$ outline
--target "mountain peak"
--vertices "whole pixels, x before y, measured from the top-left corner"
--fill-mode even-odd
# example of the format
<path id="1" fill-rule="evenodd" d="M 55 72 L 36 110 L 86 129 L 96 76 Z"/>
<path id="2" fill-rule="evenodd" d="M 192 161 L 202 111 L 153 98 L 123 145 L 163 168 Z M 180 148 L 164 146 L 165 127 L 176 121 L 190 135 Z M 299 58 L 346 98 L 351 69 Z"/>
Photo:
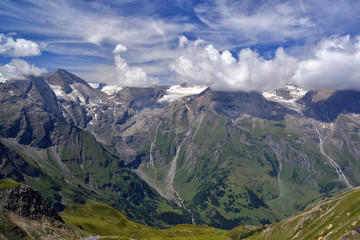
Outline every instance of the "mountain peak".
<path id="1" fill-rule="evenodd" d="M 61 68 L 59 68 L 54 72 L 61 73 L 70 73 L 65 70 Z"/>
<path id="2" fill-rule="evenodd" d="M 70 85 L 78 83 L 82 84 L 88 87 L 90 87 L 90 86 L 87 82 L 73 74 L 70 73 L 63 69 L 58 68 L 56 71 L 46 75 L 44 77 L 47 83 L 51 85 L 60 86 L 63 91 L 67 94 L 71 93 L 72 89 Z"/>
<path id="3" fill-rule="evenodd" d="M 103 93 L 97 89 L 93 89 L 88 83 L 79 77 L 62 69 L 58 68 L 55 72 L 45 75 L 44 78 L 47 83 L 51 88 L 59 100 L 60 99 L 67 100 L 75 102 L 79 102 L 84 105 L 89 103 L 89 101 L 96 103 L 98 102 L 98 99 L 102 97 Z"/>

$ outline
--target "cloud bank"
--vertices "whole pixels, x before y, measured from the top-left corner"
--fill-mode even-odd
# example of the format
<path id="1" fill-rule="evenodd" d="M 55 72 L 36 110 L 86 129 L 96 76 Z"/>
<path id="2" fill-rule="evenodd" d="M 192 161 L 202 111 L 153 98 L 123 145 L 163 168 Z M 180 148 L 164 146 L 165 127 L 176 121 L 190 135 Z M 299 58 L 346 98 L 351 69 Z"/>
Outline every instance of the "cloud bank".
<path id="1" fill-rule="evenodd" d="M 45 73 L 47 73 L 47 70 L 43 68 L 39 68 L 34 66 L 35 65 L 30 64 L 25 61 L 21 59 L 12 59 L 10 63 L 0 66 L 0 81 L 3 82 L 10 79 L 25 79 L 27 75 L 32 75 L 39 76 Z"/>
<path id="2" fill-rule="evenodd" d="M 23 57 L 36 56 L 41 54 L 40 49 L 37 43 L 27 40 L 21 38 L 17 38 L 16 40 L 11 36 L 3 34 L 0 34 L 0 54 L 13 57 Z"/>
<path id="3" fill-rule="evenodd" d="M 170 69 L 175 72 L 177 81 L 184 82 L 195 85 L 206 85 L 215 90 L 222 91 L 268 91 L 283 87 L 287 83 L 293 83 L 308 90 L 325 88 L 342 89 L 360 89 L 360 35 L 352 39 L 349 35 L 340 37 L 336 36 L 320 41 L 312 50 L 311 54 L 304 59 L 297 59 L 285 53 L 284 48 L 278 48 L 275 53 L 274 57 L 270 59 L 265 59 L 259 55 L 256 51 L 247 48 L 240 50 L 237 61 L 230 52 L 226 50 L 221 52 L 212 45 L 207 43 L 201 39 L 194 41 L 190 41 L 181 36 L 179 46 L 182 50 L 182 54 L 174 62 L 170 64 Z"/>

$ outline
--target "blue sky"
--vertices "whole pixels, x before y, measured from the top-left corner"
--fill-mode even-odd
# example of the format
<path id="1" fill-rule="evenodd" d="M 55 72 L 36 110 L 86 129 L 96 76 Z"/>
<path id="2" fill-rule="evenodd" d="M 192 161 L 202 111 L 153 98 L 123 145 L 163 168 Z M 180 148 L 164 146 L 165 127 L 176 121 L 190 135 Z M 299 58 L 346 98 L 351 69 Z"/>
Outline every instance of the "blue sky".
<path id="1" fill-rule="evenodd" d="M 156 84 L 173 84 L 177 82 L 208 85 L 217 90 L 270 90 L 280 87 L 288 82 L 294 83 L 306 88 L 353 88 L 360 89 L 359 83 L 360 47 L 358 34 L 360 33 L 360 1 L 352 0 L 316 0 L 273 1 L 251 0 L 216 0 L 212 1 L 172 0 L 168 1 L 156 0 L 89 1 L 81 0 L 27 0 L 1 0 L 0 5 L 0 78 L 18 77 L 22 74 L 41 74 L 63 68 L 91 82 L 105 82 L 111 84 L 126 86 L 146 86 Z"/>

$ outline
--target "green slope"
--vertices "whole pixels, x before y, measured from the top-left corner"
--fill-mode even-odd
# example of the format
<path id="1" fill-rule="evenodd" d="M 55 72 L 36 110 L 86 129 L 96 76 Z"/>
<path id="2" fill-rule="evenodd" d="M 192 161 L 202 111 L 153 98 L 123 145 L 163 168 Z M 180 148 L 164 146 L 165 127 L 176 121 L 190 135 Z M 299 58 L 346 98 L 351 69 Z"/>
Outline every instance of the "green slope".
<path id="1" fill-rule="evenodd" d="M 94 203 L 87 205 L 67 208 L 61 215 L 65 222 L 76 228 L 92 234 L 92 235 L 109 236 L 104 239 L 187 239 L 238 239 L 240 235 L 243 237 L 261 231 L 262 227 L 240 227 L 231 231 L 223 230 L 205 226 L 191 225 L 184 224 L 168 229 L 161 230 L 154 228 L 138 224 L 130 221 L 123 215 L 107 205 Z"/>
<path id="2" fill-rule="evenodd" d="M 248 239 L 262 239 L 273 240 L 284 239 L 282 240 L 291 239 L 360 239 L 360 234 L 354 231 L 354 228 L 360 226 L 360 207 L 359 203 L 360 195 L 360 188 L 356 188 L 336 198 L 326 200 L 308 208 L 308 209 L 278 223 L 273 224 L 267 229 L 260 234 L 252 236 Z"/>
<path id="3" fill-rule="evenodd" d="M 45 219 L 39 220 L 33 220 L 22 217 L 17 217 L 13 213 L 1 211 L 0 218 L 0 234 L 6 236 L 10 233 L 15 234 L 15 239 L 20 239 L 23 230 L 28 234 L 24 235 L 24 239 L 39 239 L 45 236 L 54 236 L 47 239 L 56 239 L 61 236 L 66 239 L 76 239 L 80 235 L 94 235 L 107 236 L 101 239 L 199 239 L 221 239 L 231 240 L 246 239 L 251 240 L 272 239 L 276 240 L 280 239 L 284 240 L 291 239 L 326 239 L 330 240 L 335 239 L 359 239 L 360 234 L 353 230 L 360 225 L 360 207 L 359 203 L 360 195 L 360 188 L 355 188 L 338 197 L 328 199 L 314 205 L 280 222 L 272 224 L 267 227 L 263 226 L 240 226 L 230 230 L 226 230 L 205 226 L 182 224 L 169 229 L 160 230 L 156 228 L 143 225 L 133 222 L 110 206 L 104 204 L 94 203 L 66 208 L 60 215 L 67 225 L 50 225 L 51 221 Z M 0 180 L 0 192 L 7 188 L 17 188 L 20 184 L 8 179 Z M 13 239 L 11 236 L 4 239 Z M 79 231 L 74 231 L 71 226 Z M 28 202 L 32 202 L 31 197 Z"/>
<path id="4" fill-rule="evenodd" d="M 360 207 L 359 203 L 360 195 L 360 188 L 356 188 L 336 198 L 331 198 L 319 203 L 280 222 L 272 224 L 267 229 L 265 226 L 251 227 L 240 226 L 231 230 L 223 230 L 210 227 L 194 225 L 179 225 L 173 228 L 164 230 L 160 230 L 131 222 L 123 215 L 106 205 L 100 204 L 96 204 L 67 208 L 61 215 L 66 222 L 74 227 L 85 231 L 95 235 L 108 236 L 108 239 L 234 239 L 240 239 L 257 240 L 266 239 L 270 240 L 302 239 L 360 239 L 360 234 L 353 230 L 355 227 L 360 226 Z"/>
<path id="5" fill-rule="evenodd" d="M 160 123 L 153 125 L 153 147 L 154 168 L 151 164 L 145 163 L 140 167 L 140 171 L 147 176 L 148 181 L 167 197 L 170 187 L 166 186 L 173 163 L 176 157 L 176 170 L 172 186 L 177 191 L 184 201 L 186 207 L 192 211 L 196 223 L 208 225 L 219 228 L 230 229 L 239 225 L 252 225 L 267 224 L 278 221 L 293 214 L 318 200 L 340 193 L 346 189 L 344 183 L 340 182 L 335 170 L 320 153 L 318 145 L 318 137 L 311 120 L 286 117 L 282 120 L 261 119 L 247 115 L 242 115 L 232 120 L 224 115 L 217 113 L 210 108 L 196 108 L 195 103 L 188 101 L 186 107 L 182 102 L 172 107 L 171 111 L 164 111 Z M 353 156 L 348 160 L 354 162 L 359 158 Z M 347 168 L 346 173 L 352 172 L 351 168 Z M 356 143 L 355 139 L 352 144 Z"/>

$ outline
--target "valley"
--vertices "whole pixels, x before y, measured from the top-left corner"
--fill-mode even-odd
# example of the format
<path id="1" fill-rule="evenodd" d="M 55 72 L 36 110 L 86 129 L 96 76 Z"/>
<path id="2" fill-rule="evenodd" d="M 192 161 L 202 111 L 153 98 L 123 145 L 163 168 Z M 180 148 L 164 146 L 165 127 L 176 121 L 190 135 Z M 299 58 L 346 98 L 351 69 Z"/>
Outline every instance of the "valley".
<path id="1" fill-rule="evenodd" d="M 230 230 L 220 229 L 206 226 L 183 224 L 167 229 L 159 229 L 139 224 L 131 221 L 125 216 L 106 204 L 92 203 L 67 208 L 59 214 L 34 190 L 27 186 L 4 178 L 0 183 L 0 212 L 0 237 L 4 239 L 72 239 L 90 240 L 105 239 L 209 239 L 217 240 L 258 239 L 348 239 L 358 239 L 360 235 L 358 228 L 360 220 L 359 216 L 360 210 L 358 203 L 360 188 L 353 189 L 335 198 L 330 198 L 308 207 L 303 211 L 299 212 L 288 218 L 270 225 L 250 226 L 239 226 Z M 11 201 L 17 197 L 17 202 Z"/>

